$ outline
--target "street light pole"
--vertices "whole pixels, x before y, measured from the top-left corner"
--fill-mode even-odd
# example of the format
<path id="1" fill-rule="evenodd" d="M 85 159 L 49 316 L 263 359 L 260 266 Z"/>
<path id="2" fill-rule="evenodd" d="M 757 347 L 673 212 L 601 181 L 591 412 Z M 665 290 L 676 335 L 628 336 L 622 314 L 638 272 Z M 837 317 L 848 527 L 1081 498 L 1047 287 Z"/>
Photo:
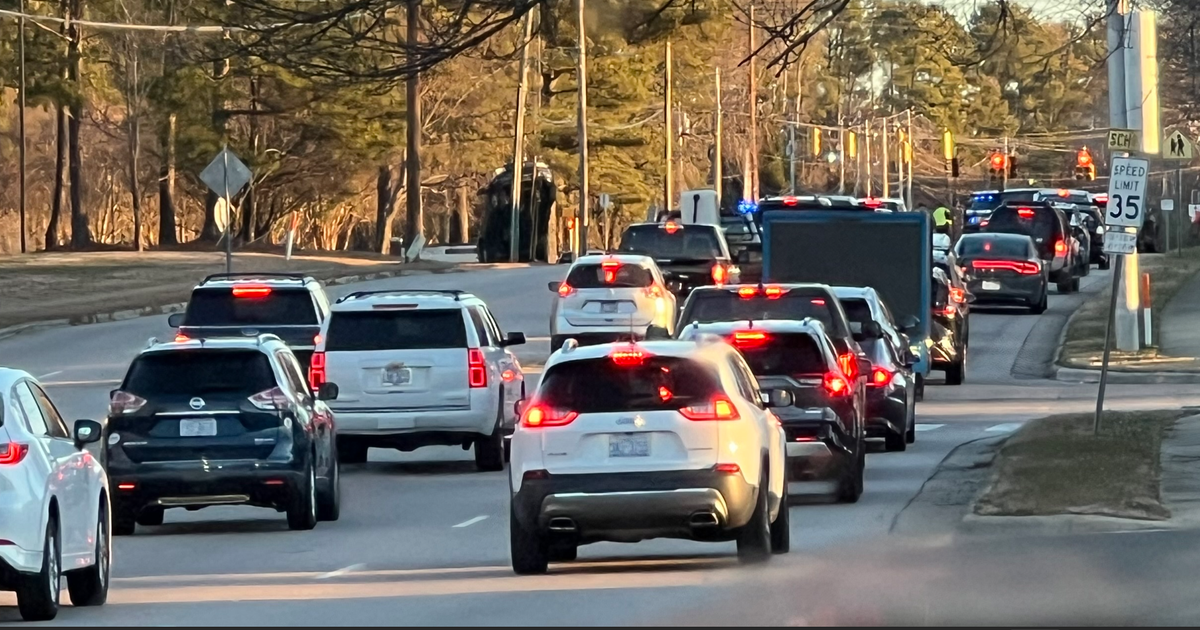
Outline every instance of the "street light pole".
<path id="1" fill-rule="evenodd" d="M 25 115 L 26 103 L 26 68 L 25 45 L 25 0 L 21 0 L 19 6 L 20 15 L 19 22 L 19 80 L 20 84 L 19 109 L 19 203 L 20 250 L 23 254 L 27 252 L 26 219 L 26 119 Z M 47 243 L 47 248 L 51 247 L 53 243 Z"/>
<path id="2" fill-rule="evenodd" d="M 579 151 L 579 189 L 578 224 L 580 239 L 580 249 L 577 255 L 585 255 L 588 249 L 589 203 L 588 159 L 587 102 L 586 47 L 587 42 L 585 24 L 585 0 L 577 0 L 578 44 L 577 90 L 578 95 L 577 127 Z"/>
<path id="3" fill-rule="evenodd" d="M 523 186 L 524 144 L 524 125 L 527 89 L 527 71 L 530 55 L 530 42 L 532 34 L 533 12 L 529 11 L 525 17 L 522 44 L 522 55 L 519 66 L 518 87 L 514 136 L 510 222 L 510 251 L 509 262 L 520 262 L 520 227 L 521 199 Z M 536 181 L 536 165 L 534 166 L 535 173 L 531 180 L 531 187 Z M 531 208 L 531 213 L 536 215 L 536 211 Z"/>

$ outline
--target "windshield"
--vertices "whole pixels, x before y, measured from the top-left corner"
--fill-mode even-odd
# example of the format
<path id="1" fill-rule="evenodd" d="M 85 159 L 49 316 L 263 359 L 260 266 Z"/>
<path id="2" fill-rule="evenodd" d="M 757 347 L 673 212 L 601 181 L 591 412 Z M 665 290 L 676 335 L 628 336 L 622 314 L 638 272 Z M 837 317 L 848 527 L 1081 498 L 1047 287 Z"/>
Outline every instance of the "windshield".
<path id="1" fill-rule="evenodd" d="M 239 296 L 232 287 L 218 288 L 201 288 L 193 292 L 185 316 L 185 326 L 286 326 L 291 325 L 316 326 L 318 322 L 315 304 L 306 288 L 271 288 L 237 289 L 246 292 Z"/>
<path id="2" fill-rule="evenodd" d="M 1025 239 L 997 236 L 975 235 L 967 235 L 962 238 L 957 248 L 957 255 L 962 258 L 982 256 L 991 256 L 1024 258 L 1029 255 L 1029 243 Z"/>
<path id="3" fill-rule="evenodd" d="M 566 279 L 567 284 L 577 289 L 606 288 L 633 288 L 648 287 L 652 285 L 654 280 L 651 271 L 639 265 L 614 263 L 607 268 L 600 264 L 580 264 L 573 268 Z"/>
<path id="4" fill-rule="evenodd" d="M 737 346 L 755 376 L 822 374 L 830 369 L 816 339 L 805 333 L 768 333 L 765 343 Z"/>
<path id="5" fill-rule="evenodd" d="M 762 297 L 742 298 L 732 291 L 704 291 L 694 292 L 685 309 L 681 322 L 685 325 L 697 321 L 704 323 L 723 321 L 756 320 L 800 320 L 810 316 L 826 326 L 832 336 L 844 336 L 848 333 L 835 324 L 834 308 L 827 297 L 809 292 L 791 292 L 775 299 Z"/>
<path id="6" fill-rule="evenodd" d="M 355 311 L 333 312 L 327 332 L 326 352 L 357 351 L 467 348 L 467 340 L 462 311 L 458 309 L 430 309 L 403 311 Z"/>
<path id="7" fill-rule="evenodd" d="M 211 394 L 243 394 L 248 397 L 276 386 L 274 373 L 266 355 L 256 350 L 187 350 L 181 351 L 151 353 L 140 356 L 133 361 L 121 387 L 123 391 L 148 399 L 155 396 L 203 396 Z"/>
<path id="8" fill-rule="evenodd" d="M 622 234 L 619 251 L 642 254 L 658 259 L 669 259 L 682 260 L 689 259 L 712 260 L 724 257 L 716 229 L 711 226 L 677 224 L 677 228 L 672 230 L 656 225 L 643 225 L 631 226 Z"/>
<path id="9" fill-rule="evenodd" d="M 537 401 L 550 407 L 569 410 L 581 413 L 609 413 L 635 411 L 673 410 L 707 401 L 720 390 L 716 375 L 702 364 L 685 358 L 652 356 L 638 366 L 619 366 L 608 357 L 560 363 L 550 368 L 543 378 L 537 394 Z"/>

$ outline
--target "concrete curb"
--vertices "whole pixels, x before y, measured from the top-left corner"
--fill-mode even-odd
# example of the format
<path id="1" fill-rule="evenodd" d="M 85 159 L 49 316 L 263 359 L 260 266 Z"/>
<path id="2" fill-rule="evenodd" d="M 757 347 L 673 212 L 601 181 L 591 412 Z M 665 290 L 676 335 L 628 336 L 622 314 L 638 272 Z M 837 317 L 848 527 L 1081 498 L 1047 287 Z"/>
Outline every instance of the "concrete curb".
<path id="1" fill-rule="evenodd" d="M 51 328 L 112 322 L 144 317 L 180 312 L 186 308 L 186 302 L 178 302 L 162 305 L 151 305 L 130 309 L 94 313 L 64 318 L 25 323 L 0 328 L 0 341 L 20 334 Z M 401 269 L 340 276 L 321 281 L 326 286 L 335 286 L 403 276 L 451 273 L 458 273 L 469 269 L 463 267 L 447 267 L 449 268 L 432 270 L 428 269 L 408 270 Z M 496 265 L 482 265 L 474 268 L 492 268 Z"/>
<path id="2" fill-rule="evenodd" d="M 1111 366 L 1108 373 L 1108 382 L 1116 384 L 1200 384 L 1200 373 L 1170 372 L 1140 372 L 1122 371 Z M 1056 370 L 1054 378 L 1058 381 L 1077 383 L 1098 383 L 1100 378 L 1100 369 L 1092 369 L 1072 368 L 1059 366 Z"/>

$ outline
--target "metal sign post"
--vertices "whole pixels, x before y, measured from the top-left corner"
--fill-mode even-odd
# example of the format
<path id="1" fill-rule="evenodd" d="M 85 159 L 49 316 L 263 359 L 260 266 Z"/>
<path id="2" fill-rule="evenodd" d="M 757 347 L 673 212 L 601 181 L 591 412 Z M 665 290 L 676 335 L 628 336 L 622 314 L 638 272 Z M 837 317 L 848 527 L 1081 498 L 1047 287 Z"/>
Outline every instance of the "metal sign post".
<path id="1" fill-rule="evenodd" d="M 1112 160 L 1107 206 L 1105 210 L 1105 230 L 1103 252 L 1110 254 L 1117 254 L 1116 263 L 1113 268 L 1110 307 L 1107 320 L 1105 340 L 1094 422 L 1094 434 L 1099 435 L 1111 350 L 1113 329 L 1117 307 L 1119 287 L 1123 278 L 1125 255 L 1136 253 L 1137 234 L 1143 224 L 1145 215 L 1145 194 L 1150 161 L 1140 158 L 1118 157 Z"/>
<path id="2" fill-rule="evenodd" d="M 234 219 L 232 197 L 238 194 L 252 178 L 252 173 L 244 163 L 224 145 L 221 151 L 205 168 L 200 174 L 200 179 L 225 202 L 225 225 L 223 229 L 225 236 L 226 272 L 232 272 L 232 242 Z M 214 210 L 215 215 L 220 208 L 220 203 Z M 221 217 L 215 217 L 219 223 Z"/>

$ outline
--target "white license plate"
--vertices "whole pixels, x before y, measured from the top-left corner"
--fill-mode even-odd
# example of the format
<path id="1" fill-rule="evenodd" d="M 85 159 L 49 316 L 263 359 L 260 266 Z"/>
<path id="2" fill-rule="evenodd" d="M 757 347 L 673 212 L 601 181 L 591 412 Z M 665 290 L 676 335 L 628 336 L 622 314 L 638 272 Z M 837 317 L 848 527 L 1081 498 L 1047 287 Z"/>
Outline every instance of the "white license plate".
<path id="1" fill-rule="evenodd" d="M 1000 290 L 1001 286 L 999 282 L 982 281 L 982 288 L 985 290 Z"/>
<path id="2" fill-rule="evenodd" d="M 609 442 L 609 457 L 648 457 L 650 454 L 650 446 L 649 435 L 645 434 L 627 434 L 623 435 L 611 435 Z"/>
<path id="3" fill-rule="evenodd" d="M 179 426 L 181 437 L 208 437 L 217 435 L 217 419 L 181 419 Z"/>
<path id="4" fill-rule="evenodd" d="M 619 304 L 616 302 L 605 302 L 601 304 L 601 313 L 617 313 L 619 309 Z"/>
<path id="5" fill-rule="evenodd" d="M 410 368 L 390 368 L 384 370 L 383 379 L 383 384 L 394 386 L 411 384 L 412 378 L 412 372 Z"/>

